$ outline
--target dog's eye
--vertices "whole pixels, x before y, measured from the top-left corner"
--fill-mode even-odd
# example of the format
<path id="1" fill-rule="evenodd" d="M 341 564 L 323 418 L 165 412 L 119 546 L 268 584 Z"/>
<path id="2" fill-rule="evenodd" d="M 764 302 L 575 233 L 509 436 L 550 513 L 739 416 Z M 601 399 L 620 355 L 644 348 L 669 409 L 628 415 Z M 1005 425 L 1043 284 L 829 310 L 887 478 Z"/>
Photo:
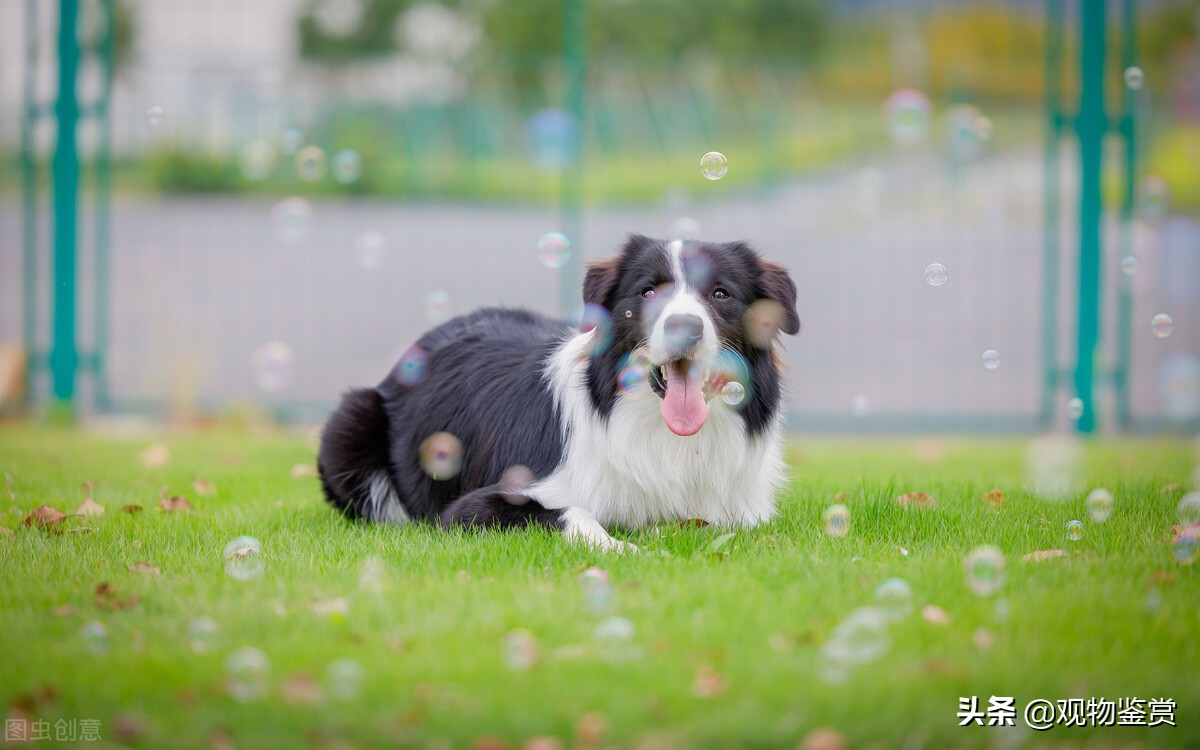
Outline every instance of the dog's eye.
<path id="1" fill-rule="evenodd" d="M 652 287 L 648 287 L 641 292 L 641 296 L 648 299 L 656 297 L 656 289 Z"/>
<path id="2" fill-rule="evenodd" d="M 716 288 L 712 293 L 712 298 L 716 300 L 725 300 L 731 298 L 728 292 L 722 288 Z"/>

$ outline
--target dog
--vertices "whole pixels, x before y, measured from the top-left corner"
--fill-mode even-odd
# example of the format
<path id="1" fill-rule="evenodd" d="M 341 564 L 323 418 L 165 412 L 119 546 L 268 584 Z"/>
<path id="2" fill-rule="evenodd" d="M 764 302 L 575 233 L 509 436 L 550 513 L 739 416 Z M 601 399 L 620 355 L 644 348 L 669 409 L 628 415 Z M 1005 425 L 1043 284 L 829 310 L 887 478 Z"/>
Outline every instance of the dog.
<path id="1" fill-rule="evenodd" d="M 327 502 L 349 517 L 384 523 L 426 519 L 448 526 L 511 528 L 537 524 L 562 531 L 566 537 L 610 552 L 634 548 L 612 537 L 606 528 L 636 528 L 662 521 L 699 519 L 718 526 L 753 526 L 773 517 L 776 491 L 783 478 L 780 338 L 799 332 L 795 284 L 784 267 L 760 257 L 748 244 L 657 240 L 632 234 L 614 257 L 588 265 L 582 289 L 585 306 L 580 327 L 522 310 L 485 308 L 435 327 L 404 353 L 393 371 L 375 387 L 348 391 L 324 427 L 317 461 Z"/>

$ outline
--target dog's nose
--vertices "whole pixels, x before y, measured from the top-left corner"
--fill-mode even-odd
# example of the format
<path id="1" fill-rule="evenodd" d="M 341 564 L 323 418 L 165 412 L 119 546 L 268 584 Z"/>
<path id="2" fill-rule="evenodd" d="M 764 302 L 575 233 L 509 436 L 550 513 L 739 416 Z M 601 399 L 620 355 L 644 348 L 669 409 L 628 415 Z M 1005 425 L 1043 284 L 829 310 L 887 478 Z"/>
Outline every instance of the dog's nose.
<path id="1" fill-rule="evenodd" d="M 667 317 L 664 321 L 665 344 L 672 355 L 681 355 L 687 353 L 701 338 L 703 331 L 703 323 L 699 316 L 689 314 L 674 314 Z"/>

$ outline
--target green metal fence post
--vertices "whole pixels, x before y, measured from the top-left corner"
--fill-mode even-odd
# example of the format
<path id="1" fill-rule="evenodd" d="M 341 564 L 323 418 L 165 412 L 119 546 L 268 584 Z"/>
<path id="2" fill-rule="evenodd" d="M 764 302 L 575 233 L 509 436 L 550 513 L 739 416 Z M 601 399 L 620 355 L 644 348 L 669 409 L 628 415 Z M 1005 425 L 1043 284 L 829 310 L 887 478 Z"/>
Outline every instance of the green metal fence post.
<path id="1" fill-rule="evenodd" d="M 1101 176 L 1102 144 L 1107 125 L 1104 98 L 1104 77 L 1106 48 L 1105 0 L 1083 0 L 1081 12 L 1080 72 L 1081 78 L 1081 93 L 1076 125 L 1081 157 L 1079 222 L 1079 283 L 1077 355 L 1074 378 L 1077 396 L 1083 401 L 1084 409 L 1077 423 L 1078 432 L 1089 433 L 1095 431 L 1096 415 L 1094 401 L 1094 360 L 1099 336 L 1100 314 L 1099 304 L 1101 243 Z"/>
<path id="2" fill-rule="evenodd" d="M 563 315 L 571 315 L 580 305 L 580 289 L 583 273 L 582 203 L 583 193 L 585 117 L 586 113 L 587 57 L 586 0 L 563 0 L 563 44 L 562 55 L 565 82 L 564 107 L 572 116 L 576 127 L 576 137 L 571 141 L 574 152 L 568 161 L 569 166 L 561 172 L 560 195 L 560 230 L 571 240 L 571 252 L 560 273 L 560 310 Z"/>
<path id="3" fill-rule="evenodd" d="M 53 341 L 50 358 L 53 394 L 59 408 L 67 412 L 73 409 L 78 361 L 76 334 L 76 240 L 79 175 L 76 129 L 79 117 L 79 107 L 76 94 L 76 79 L 79 57 L 77 34 L 78 0 L 60 0 L 60 23 L 58 33 L 58 91 L 55 109 L 57 132 L 53 169 L 54 261 L 54 286 Z"/>
<path id="4" fill-rule="evenodd" d="M 1130 430 L 1132 422 L 1130 394 L 1130 373 L 1132 357 L 1132 278 L 1122 273 L 1118 277 L 1118 301 L 1116 317 L 1117 334 L 1114 379 L 1117 424 L 1122 431 Z M 1120 244 L 1124 255 L 1132 252 L 1132 227 L 1137 164 L 1136 91 L 1126 86 L 1123 90 L 1123 109 L 1119 130 L 1124 141 L 1124 181 L 1121 205 Z M 1136 0 L 1122 0 L 1122 40 L 1121 66 L 1124 71 L 1136 63 Z"/>
<path id="5" fill-rule="evenodd" d="M 1061 203 L 1060 155 L 1059 151 L 1062 122 L 1061 108 L 1064 22 L 1063 0 L 1048 0 L 1046 26 L 1045 98 L 1046 126 L 1044 149 L 1044 207 L 1042 315 L 1043 321 L 1041 358 L 1043 373 L 1041 400 L 1038 422 L 1042 429 L 1048 429 L 1053 422 L 1059 382 L 1058 357 L 1058 338 L 1059 230 Z"/>
<path id="6" fill-rule="evenodd" d="M 111 149 L 112 135 L 110 106 L 115 64 L 115 0 L 103 0 L 103 8 L 107 19 L 106 30 L 99 51 L 104 74 L 100 101 L 95 114 L 100 118 L 100 142 L 95 165 L 95 187 L 94 290 L 94 314 L 91 368 L 95 406 L 100 411 L 109 411 L 110 403 L 106 365 L 109 336 L 109 303 L 111 220 Z"/>
<path id="7" fill-rule="evenodd" d="M 22 291 L 23 313 L 23 343 L 27 358 L 24 388 L 24 397 L 27 404 L 33 400 L 37 363 L 37 246 L 38 242 L 37 219 L 37 167 L 33 138 L 37 106 L 35 99 L 35 67 L 37 59 L 37 0 L 27 0 L 25 9 L 26 61 L 23 92 L 23 110 L 21 140 L 22 202 L 23 282 Z"/>

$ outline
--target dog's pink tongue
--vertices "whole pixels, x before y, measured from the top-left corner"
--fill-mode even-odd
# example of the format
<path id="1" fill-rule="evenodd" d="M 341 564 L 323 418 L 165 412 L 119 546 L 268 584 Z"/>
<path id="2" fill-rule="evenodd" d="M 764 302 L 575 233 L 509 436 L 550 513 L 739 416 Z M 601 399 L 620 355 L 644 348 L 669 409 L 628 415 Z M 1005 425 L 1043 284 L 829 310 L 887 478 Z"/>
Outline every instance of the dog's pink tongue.
<path id="1" fill-rule="evenodd" d="M 665 365 L 667 381 L 666 393 L 661 406 L 661 412 L 668 427 L 675 434 L 681 436 L 689 436 L 698 432 L 706 421 L 708 409 L 703 395 L 701 378 L 688 376 L 686 362 L 676 361 Z"/>

